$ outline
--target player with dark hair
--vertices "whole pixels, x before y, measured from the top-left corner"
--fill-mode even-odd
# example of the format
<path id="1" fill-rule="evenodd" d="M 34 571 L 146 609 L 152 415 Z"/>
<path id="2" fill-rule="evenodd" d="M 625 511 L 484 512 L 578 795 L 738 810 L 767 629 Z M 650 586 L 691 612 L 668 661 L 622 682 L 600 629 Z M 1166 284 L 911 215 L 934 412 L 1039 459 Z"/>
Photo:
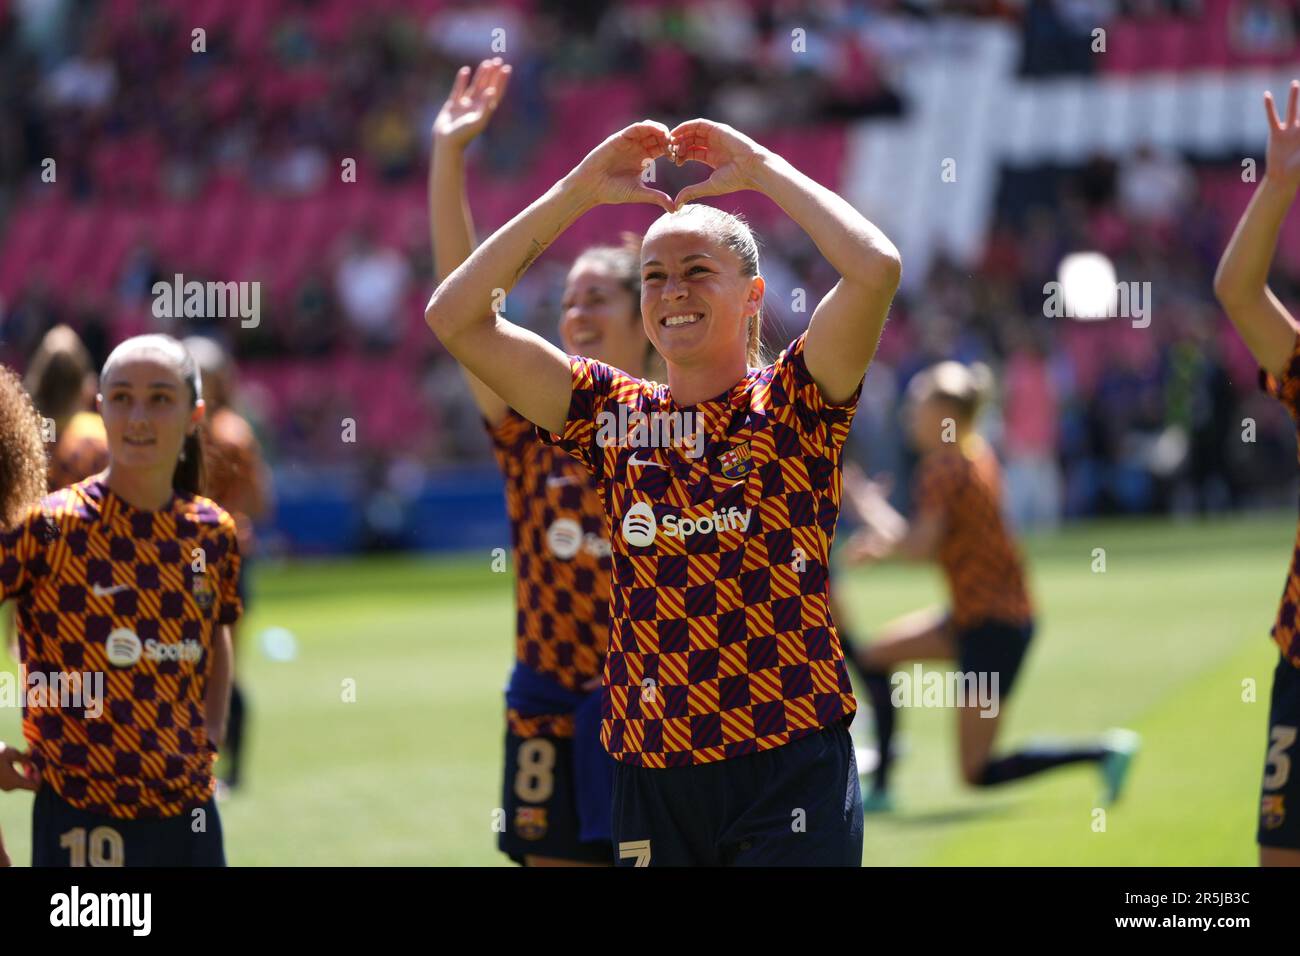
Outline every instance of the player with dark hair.
<path id="1" fill-rule="evenodd" d="M 18 524 L 45 492 L 46 461 L 40 418 L 17 376 L 8 367 L 0 366 L 0 534 Z M 37 788 L 34 776 L 25 772 L 28 762 L 24 752 L 7 747 L 0 741 L 0 791 Z M 0 867 L 10 866 L 10 860 L 0 833 Z"/>
<path id="2" fill-rule="evenodd" d="M 538 439 L 532 424 L 468 371 L 468 384 L 481 414 L 504 478 L 515 572 L 515 662 L 506 693 L 507 723 L 502 806 L 506 814 L 499 848 L 513 860 L 533 867 L 613 863 L 609 820 L 613 766 L 600 744 L 599 688 L 608 640 L 610 552 L 606 520 L 594 481 L 572 458 Z M 639 292 L 639 238 L 628 236 L 622 244 L 583 250 L 568 272 L 558 332 L 565 348 L 643 373 L 654 353 L 641 329 L 637 307 Z M 498 59 L 483 61 L 474 74 L 463 66 L 433 128 L 433 159 L 429 184 L 435 271 L 440 282 L 469 256 L 475 244 L 465 181 L 464 153 L 469 144 L 486 126 L 507 88 L 511 67 Z"/>
<path id="3" fill-rule="evenodd" d="M 270 509 L 271 479 L 252 425 L 234 407 L 236 379 L 232 360 L 223 347 L 211 337 L 193 336 L 182 341 L 195 360 L 201 374 L 205 412 L 202 429 L 207 496 L 228 512 L 235 522 L 241 558 L 238 592 L 245 614 L 248 607 L 248 579 L 256 546 L 255 521 L 261 520 Z M 231 626 L 236 671 L 232 679 L 229 717 L 221 769 L 221 784 L 232 791 L 243 782 L 243 752 L 246 736 L 247 700 L 237 676 L 240 621 Z"/>
<path id="4" fill-rule="evenodd" d="M 23 668 L 71 686 L 73 694 L 27 702 L 22 727 L 30 751 L 23 758 L 40 776 L 33 812 L 33 865 L 224 865 L 221 825 L 213 800 L 213 768 L 228 709 L 231 657 L 229 627 L 239 618 L 237 538 L 232 517 L 202 496 L 203 462 L 198 428 L 204 412 L 200 377 L 192 356 L 173 337 L 148 335 L 126 340 L 109 355 L 102 372 L 99 403 L 111 456 L 106 471 L 47 496 L 0 539 L 0 600 L 15 601 Z"/>
<path id="5" fill-rule="evenodd" d="M 602 739 L 616 764 L 613 830 L 620 865 L 861 865 L 862 835 L 859 783 L 847 725 L 856 707 L 830 608 L 826 574 L 839 508 L 841 455 L 860 391 L 901 273 L 897 251 L 885 236 L 843 199 L 796 170 L 788 161 L 726 125 L 695 119 L 672 129 L 648 120 L 612 134 L 548 192 L 486 240 L 435 292 L 425 313 L 431 328 L 463 365 L 586 467 L 597 481 L 614 549 L 610 640 L 602 704 Z M 666 361 L 667 385 L 649 382 L 604 362 L 567 354 L 487 308 L 494 290 L 511 288 L 534 260 L 582 214 L 598 205 L 645 202 L 666 210 L 645 235 L 641 250 L 641 317 L 645 333 Z M 754 236 L 736 216 L 688 201 L 748 189 L 765 193 L 805 230 L 840 276 L 799 337 L 772 364 L 756 367 L 764 288 Z M 711 176 L 671 198 L 645 183 L 645 167 L 661 157 L 709 165 Z"/>
<path id="6" fill-rule="evenodd" d="M 845 544 L 846 559 L 854 563 L 892 558 L 939 563 L 947 580 L 952 606 L 919 611 L 886 624 L 872 641 L 856 646 L 854 651 L 873 714 L 879 758 L 872 789 L 863 803 L 868 812 L 891 809 L 888 785 L 896 717 L 892 671 L 906 661 L 958 661 L 960 684 L 955 682 L 961 776 L 970 786 L 985 787 L 1013 781 L 1057 767 L 1084 761 L 1098 763 L 1104 773 L 1104 803 L 1117 801 L 1139 740 L 1131 731 L 1112 730 L 1102 742 L 1082 746 L 1042 745 L 995 757 L 992 752 L 1003 711 L 1032 640 L 1035 624 L 1022 557 L 1002 512 L 1000 468 L 995 453 L 974 429 L 976 415 L 994 384 L 988 368 L 944 361 L 917 374 L 911 381 L 904 415 L 921 458 L 913 478 L 913 519 L 909 523 L 890 506 L 882 489 L 855 469 L 845 471 L 845 496 L 864 526 Z"/>
<path id="7" fill-rule="evenodd" d="M 1300 338 L 1296 318 L 1269 288 L 1267 280 L 1281 229 L 1300 188 L 1300 115 L 1297 110 L 1300 81 L 1291 82 L 1285 121 L 1279 118 L 1271 93 L 1264 94 L 1269 130 L 1265 172 L 1222 257 L 1214 282 L 1215 294 L 1260 366 L 1260 386 L 1284 405 L 1300 430 Z M 1300 755 L 1300 641 L 1297 635 L 1297 606 L 1300 602 L 1300 528 L 1298 524 L 1296 545 L 1271 635 L 1281 651 L 1274 672 L 1257 838 L 1262 866 L 1300 866 L 1300 774 L 1293 765 Z"/>
<path id="8" fill-rule="evenodd" d="M 49 456 L 48 491 L 55 491 L 102 471 L 107 466 L 108 450 L 102 420 L 92 408 L 97 390 L 96 378 L 90 354 L 75 331 L 67 325 L 57 325 L 46 333 L 30 361 L 26 377 L 26 387 L 41 415 L 46 418 L 53 431 Z"/>

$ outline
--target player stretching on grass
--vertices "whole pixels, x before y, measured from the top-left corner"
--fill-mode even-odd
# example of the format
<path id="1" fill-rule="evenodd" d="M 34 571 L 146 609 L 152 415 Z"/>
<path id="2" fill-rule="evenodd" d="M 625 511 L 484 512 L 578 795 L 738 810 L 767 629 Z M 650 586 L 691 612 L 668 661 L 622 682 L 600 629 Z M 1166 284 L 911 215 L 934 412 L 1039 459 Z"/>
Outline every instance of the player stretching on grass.
<path id="1" fill-rule="evenodd" d="M 507 691 L 507 723 L 503 800 L 506 818 L 498 846 L 515 862 L 533 865 L 611 864 L 610 813 L 613 766 L 600 744 L 599 684 L 608 642 L 611 558 L 604 513 L 594 480 L 574 459 L 540 440 L 533 425 L 469 372 L 468 383 L 489 433 L 495 456 L 504 476 L 516 581 L 515 663 Z M 629 246 L 591 248 L 578 257 L 566 278 L 559 332 L 564 348 L 643 375 L 653 352 L 639 323 L 639 240 Z M 464 151 L 488 123 L 507 87 L 510 67 L 496 59 L 482 62 L 471 80 L 469 67 L 463 67 L 435 123 L 433 158 L 429 187 L 436 275 L 441 282 L 472 253 L 474 239 L 465 181 Z"/>
<path id="2" fill-rule="evenodd" d="M 17 377 L 6 366 L 0 366 L 0 533 L 18 524 L 45 492 L 47 463 L 38 414 Z M 8 748 L 0 741 L 0 791 L 19 789 L 35 790 L 37 786 L 34 776 L 25 772 L 27 761 L 22 751 Z M 0 833 L 0 867 L 9 867 L 10 861 Z M 0 581 L 6 570 L 0 566 Z"/>
<path id="3" fill-rule="evenodd" d="M 1280 400 L 1300 427 L 1300 345 L 1296 320 L 1267 286 L 1267 277 L 1282 224 L 1300 187 L 1300 118 L 1297 114 L 1300 81 L 1291 82 L 1285 122 L 1278 117 L 1271 93 L 1264 93 L 1269 127 L 1265 174 L 1226 249 L 1215 277 L 1215 293 L 1259 365 L 1261 387 Z M 1300 774 L 1293 765 L 1300 756 L 1297 736 L 1300 731 L 1300 641 L 1297 637 L 1296 611 L 1300 598 L 1300 530 L 1272 633 L 1281 653 L 1274 674 L 1258 831 L 1261 866 L 1300 866 Z"/>
<path id="4" fill-rule="evenodd" d="M 881 232 L 838 196 L 797 171 L 793 165 L 729 126 L 695 119 L 670 130 L 657 122 L 643 121 L 611 135 L 548 192 L 488 239 L 433 295 L 425 317 L 447 347 L 468 369 L 577 458 L 594 474 L 611 525 L 614 560 L 610 642 L 603 699 L 602 740 L 617 761 L 612 828 L 621 865 L 802 864 L 860 865 L 862 842 L 859 784 L 847 723 L 856 707 L 828 602 L 827 565 L 839 509 L 841 453 L 860 391 L 901 272 L 897 250 Z M 649 228 L 641 249 L 641 317 L 646 333 L 667 363 L 667 386 L 644 381 L 605 363 L 565 354 L 540 337 L 488 311 L 494 289 L 509 289 L 544 249 L 582 214 L 600 204 L 648 202 L 668 211 Z M 798 338 L 771 364 L 757 368 L 763 291 L 755 240 L 741 220 L 708 206 L 686 206 L 688 200 L 749 189 L 765 193 L 808 233 L 841 277 Z M 711 177 L 671 198 L 641 181 L 644 165 L 661 157 L 709 165 Z M 634 426 L 630 411 L 662 424 L 658 432 Z"/>
<path id="5" fill-rule="evenodd" d="M 976 788 L 997 785 L 1083 760 L 1101 764 L 1105 804 L 1117 800 L 1139 740 L 1131 731 L 1112 730 L 1103 742 L 1086 746 L 1038 746 L 995 757 L 992 752 L 1002 713 L 1034 633 L 1033 611 L 1018 548 L 1001 512 L 1000 470 L 994 452 L 973 429 L 977 410 L 991 385 L 986 368 L 979 372 L 955 362 L 943 362 L 920 373 L 910 382 L 907 412 L 913 442 L 921 456 L 914 478 L 914 517 L 910 524 L 889 505 L 880 487 L 852 469 L 845 476 L 845 495 L 864 527 L 846 543 L 846 557 L 851 563 L 892 558 L 937 562 L 944 569 L 952 607 L 914 612 L 884 626 L 879 637 L 854 649 L 873 712 L 880 758 L 865 808 L 869 811 L 891 809 L 888 785 L 895 717 L 891 671 L 905 662 L 928 660 L 956 661 L 966 679 L 962 687 L 984 692 L 957 705 L 961 777 Z"/>
<path id="6" fill-rule="evenodd" d="M 100 407 L 111 453 L 107 471 L 47 496 L 0 539 L 0 599 L 16 602 L 21 656 L 26 671 L 69 681 L 81 694 L 47 698 L 25 708 L 22 731 L 31 750 L 25 759 L 40 778 L 33 811 L 33 866 L 224 865 L 224 853 L 212 771 L 228 711 L 231 658 L 229 627 L 241 614 L 236 590 L 239 562 L 233 519 L 209 500 L 198 496 L 204 466 L 197 431 L 203 413 L 200 378 L 192 357 L 171 337 L 152 335 L 129 339 L 111 353 L 101 375 Z"/>

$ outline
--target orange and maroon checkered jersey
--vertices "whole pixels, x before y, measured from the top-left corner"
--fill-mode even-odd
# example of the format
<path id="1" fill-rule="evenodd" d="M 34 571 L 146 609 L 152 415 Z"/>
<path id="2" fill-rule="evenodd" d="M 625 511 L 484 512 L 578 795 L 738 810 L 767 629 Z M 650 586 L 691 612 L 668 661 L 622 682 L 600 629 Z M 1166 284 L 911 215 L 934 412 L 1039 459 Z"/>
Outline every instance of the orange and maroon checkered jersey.
<path id="1" fill-rule="evenodd" d="M 1300 603 L 1300 523 L 1298 523 L 1296 543 L 1277 615 L 1271 633 L 1283 656 L 1293 665 L 1300 668 L 1300 642 L 1297 638 L 1297 607 Z M 1300 437 L 1300 336 L 1298 336 L 1286 366 L 1280 377 L 1276 378 L 1261 368 L 1259 375 L 1260 385 L 1266 392 L 1279 400 L 1288 411 L 1295 422 Z"/>
<path id="2" fill-rule="evenodd" d="M 954 625 L 962 628 L 982 621 L 998 621 L 1016 624 L 1027 623 L 1033 616 L 1022 561 L 1002 513 L 1000 471 L 995 454 L 981 438 L 968 439 L 964 447 L 952 446 L 930 453 L 919 463 L 914 479 L 913 503 L 916 514 L 940 512 L 944 523 L 937 557 L 949 585 Z"/>
<path id="3" fill-rule="evenodd" d="M 101 417 L 95 412 L 79 412 L 72 417 L 57 438 L 50 452 L 47 473 L 47 488 L 52 492 L 68 486 L 103 471 L 108 465 L 108 448 L 106 435 Z"/>
<path id="4" fill-rule="evenodd" d="M 851 717 L 856 708 L 842 650 L 829 607 L 827 568 L 840 505 L 842 451 L 861 389 L 844 405 L 828 405 L 806 367 L 801 336 L 771 365 L 751 371 L 726 394 L 686 409 L 675 405 L 667 386 L 635 379 L 606 364 L 571 355 L 572 399 L 563 435 L 549 438 L 584 462 L 597 479 L 606 511 L 612 519 L 613 569 L 610 646 L 605 673 L 601 737 L 610 755 L 629 764 L 658 768 L 708 763 L 777 747 Z"/>
<path id="5" fill-rule="evenodd" d="M 241 553 L 245 558 L 251 557 L 255 545 L 253 521 L 261 518 L 266 508 L 267 493 L 261 449 L 251 425 L 239 414 L 227 407 L 210 414 L 205 426 L 204 443 L 205 493 L 230 514 L 236 523 Z"/>
<path id="6" fill-rule="evenodd" d="M 74 807 L 125 819 L 168 817 L 212 796 L 215 753 L 206 736 L 204 702 L 215 628 L 235 622 L 242 612 L 235 585 L 240 561 L 232 518 L 208 499 L 177 493 L 167 508 L 152 513 L 132 508 L 96 477 L 49 495 L 18 526 L 0 536 L 0 599 L 16 602 L 21 658 L 26 674 L 57 675 L 86 687 L 102 681 L 103 699 L 26 695 L 22 727 L 45 785 Z"/>
<path id="7" fill-rule="evenodd" d="M 516 576 L 516 661 L 574 691 L 585 682 L 601 674 L 608 642 L 611 557 L 605 513 L 590 474 L 572 458 L 540 440 L 533 425 L 509 408 L 502 422 L 489 430 L 496 459 L 504 475 Z M 521 737 L 544 735 L 564 737 L 573 735 L 572 715 L 522 715 L 510 709 L 507 716 L 511 731 Z"/>

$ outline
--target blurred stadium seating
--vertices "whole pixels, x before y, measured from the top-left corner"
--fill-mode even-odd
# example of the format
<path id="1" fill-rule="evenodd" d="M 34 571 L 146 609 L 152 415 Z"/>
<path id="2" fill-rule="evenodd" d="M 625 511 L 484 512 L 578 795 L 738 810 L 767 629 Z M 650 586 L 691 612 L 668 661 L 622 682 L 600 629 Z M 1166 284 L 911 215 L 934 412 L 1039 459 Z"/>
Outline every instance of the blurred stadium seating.
<path id="1" fill-rule="evenodd" d="M 431 283 L 425 188 L 429 127 L 457 66 L 487 56 L 491 30 L 500 26 L 516 75 L 502 110 L 475 154 L 470 193 L 480 235 L 507 220 L 617 127 L 647 115 L 671 122 L 701 114 L 736 124 L 849 198 L 885 228 L 903 249 L 905 281 L 870 380 L 854 448 L 872 470 L 905 475 L 909 463 L 894 413 L 910 374 L 939 357 L 986 361 L 999 371 L 1004 393 L 986 423 L 1006 458 L 1013 509 L 1025 525 L 1096 514 L 1214 510 L 1288 501 L 1293 441 L 1280 411 L 1257 398 L 1251 362 L 1212 300 L 1213 264 L 1250 193 L 1241 160 L 1263 161 L 1262 89 L 1281 89 L 1299 63 L 1300 6 L 1275 0 L 969 0 L 965 2 L 508 2 L 233 0 L 0 3 L 0 359 L 21 368 L 40 333 L 59 319 L 80 329 L 99 359 L 117 338 L 168 324 L 150 314 L 150 285 L 164 278 L 262 281 L 262 322 L 256 330 L 209 322 L 239 356 L 248 405 L 276 466 L 285 542 L 306 551 L 364 546 L 466 546 L 502 528 L 486 446 L 456 370 L 421 320 Z M 721 203 L 751 216 L 764 243 L 769 345 L 780 348 L 807 318 L 790 307 L 796 287 L 814 301 L 833 281 L 824 262 L 769 201 L 746 194 Z M 1121 281 L 1153 282 L 1152 327 L 1044 317 L 1043 290 L 1067 252 L 1104 251 Z M 650 221 L 645 207 L 615 207 L 587 216 L 511 293 L 512 317 L 550 334 L 567 255 Z M 1290 219 L 1273 282 L 1284 300 L 1300 293 L 1300 220 Z M 361 273 L 392 295 L 381 315 L 357 315 L 345 284 Z M 1256 453 L 1241 455 L 1241 420 L 1259 420 Z M 327 535 L 312 520 L 327 504 L 340 516 Z M 339 442 L 339 421 L 356 420 L 357 444 Z M 190 52 L 193 29 L 206 30 L 206 53 Z M 669 168 L 667 189 L 696 174 Z M 939 177 L 944 160 L 955 160 L 955 183 Z M 55 182 L 41 179 L 46 157 L 56 160 Z M 346 159 L 356 161 L 355 183 L 340 176 Z M 1106 51 L 1091 52 L 1100 27 Z"/>

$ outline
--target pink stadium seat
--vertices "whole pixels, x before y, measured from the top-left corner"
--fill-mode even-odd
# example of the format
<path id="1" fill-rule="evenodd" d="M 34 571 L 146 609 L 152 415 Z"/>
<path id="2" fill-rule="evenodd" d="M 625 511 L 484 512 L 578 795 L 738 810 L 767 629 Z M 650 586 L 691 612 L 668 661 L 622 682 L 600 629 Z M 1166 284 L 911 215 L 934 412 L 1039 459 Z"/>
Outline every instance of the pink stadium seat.
<path id="1" fill-rule="evenodd" d="M 1116 20 L 1107 26 L 1106 53 L 1097 58 L 1101 69 L 1106 72 L 1127 74 L 1142 70 L 1145 54 L 1145 50 L 1140 27 L 1134 22 L 1123 20 Z"/>

